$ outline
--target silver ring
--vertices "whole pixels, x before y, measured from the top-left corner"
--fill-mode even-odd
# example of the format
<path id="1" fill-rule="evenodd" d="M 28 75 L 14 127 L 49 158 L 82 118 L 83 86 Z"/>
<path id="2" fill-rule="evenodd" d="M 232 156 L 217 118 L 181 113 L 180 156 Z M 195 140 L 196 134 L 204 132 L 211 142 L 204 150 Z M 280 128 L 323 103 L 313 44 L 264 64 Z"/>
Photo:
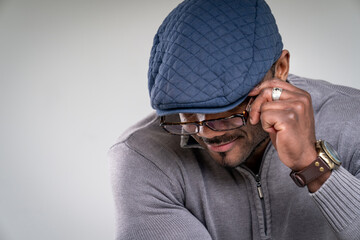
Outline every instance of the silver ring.
<path id="1" fill-rule="evenodd" d="M 272 99 L 273 101 L 277 101 L 279 100 L 283 89 L 282 88 L 278 88 L 276 87 L 272 89 Z"/>

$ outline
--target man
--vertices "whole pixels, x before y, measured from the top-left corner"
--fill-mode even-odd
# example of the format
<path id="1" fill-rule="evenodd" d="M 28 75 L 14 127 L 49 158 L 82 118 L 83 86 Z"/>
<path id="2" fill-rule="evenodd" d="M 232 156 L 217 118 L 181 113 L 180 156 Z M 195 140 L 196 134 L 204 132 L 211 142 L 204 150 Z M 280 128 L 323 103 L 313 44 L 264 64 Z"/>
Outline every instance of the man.
<path id="1" fill-rule="evenodd" d="M 360 239 L 360 149 L 359 130 L 360 118 L 356 110 L 360 105 L 360 90 L 302 78 L 289 74 L 289 52 L 284 50 L 275 21 L 267 4 L 261 0 L 187 0 L 174 9 L 164 21 L 155 37 L 150 59 L 149 80 L 149 90 L 152 105 L 156 112 L 129 129 L 110 150 L 113 187 L 117 211 L 117 239 Z"/>

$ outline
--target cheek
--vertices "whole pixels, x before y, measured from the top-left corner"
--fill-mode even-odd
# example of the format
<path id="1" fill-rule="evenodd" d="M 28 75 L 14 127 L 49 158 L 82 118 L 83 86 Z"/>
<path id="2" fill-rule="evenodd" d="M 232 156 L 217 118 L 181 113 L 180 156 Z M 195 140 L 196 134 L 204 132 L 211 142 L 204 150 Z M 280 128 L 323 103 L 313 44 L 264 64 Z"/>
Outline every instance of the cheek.
<path id="1" fill-rule="evenodd" d="M 249 141 L 253 141 L 258 138 L 263 136 L 267 133 L 263 130 L 261 123 L 262 122 L 260 122 L 255 125 L 252 125 L 248 123 L 243 129 L 246 134 L 246 138 L 247 137 Z"/>
<path id="2" fill-rule="evenodd" d="M 234 148 L 233 151 L 234 154 L 241 155 L 247 152 L 248 152 L 248 150 L 252 145 L 252 144 L 249 138 L 247 137 L 243 138 L 238 139 Z"/>
<path id="3" fill-rule="evenodd" d="M 231 150 L 226 153 L 228 159 L 233 161 L 235 160 L 242 159 L 243 157 L 248 155 L 249 150 L 251 147 L 252 146 L 248 138 L 246 138 L 242 137 L 242 138 L 237 139 L 234 146 Z"/>
<path id="4" fill-rule="evenodd" d="M 248 154 L 253 151 L 255 146 L 266 137 L 267 133 L 262 129 L 261 125 L 254 125 L 256 126 L 250 125 L 252 126 L 247 126 L 246 125 L 247 129 L 243 128 L 243 137 L 241 137 L 237 140 L 235 145 L 233 149 L 228 153 L 232 156 L 239 156 L 241 157 Z"/>

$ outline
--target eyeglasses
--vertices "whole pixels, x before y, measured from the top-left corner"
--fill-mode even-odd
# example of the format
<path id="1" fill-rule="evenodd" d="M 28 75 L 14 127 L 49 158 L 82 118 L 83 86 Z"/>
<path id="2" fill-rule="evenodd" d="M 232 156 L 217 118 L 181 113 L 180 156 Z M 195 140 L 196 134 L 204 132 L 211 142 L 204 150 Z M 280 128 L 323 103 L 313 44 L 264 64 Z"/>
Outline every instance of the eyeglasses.
<path id="1" fill-rule="evenodd" d="M 239 128 L 245 126 L 249 114 L 246 110 L 239 114 L 235 114 L 228 117 L 208 120 L 191 122 L 165 122 L 165 116 L 160 117 L 160 126 L 166 131 L 172 134 L 179 135 L 191 135 L 199 133 L 200 126 L 205 126 L 214 131 L 227 131 Z"/>

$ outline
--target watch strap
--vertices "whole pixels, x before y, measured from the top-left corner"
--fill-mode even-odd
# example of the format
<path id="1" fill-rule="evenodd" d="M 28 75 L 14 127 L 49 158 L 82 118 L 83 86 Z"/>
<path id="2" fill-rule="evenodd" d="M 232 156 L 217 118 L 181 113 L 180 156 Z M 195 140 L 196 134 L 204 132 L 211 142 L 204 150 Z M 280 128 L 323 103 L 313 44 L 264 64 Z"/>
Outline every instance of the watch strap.
<path id="1" fill-rule="evenodd" d="M 295 172 L 295 171 L 290 172 L 290 176 L 299 187 L 303 187 L 305 186 L 327 172 L 331 171 L 330 167 L 323 161 L 321 157 L 318 156 L 311 164 L 304 169 L 300 171 Z"/>

